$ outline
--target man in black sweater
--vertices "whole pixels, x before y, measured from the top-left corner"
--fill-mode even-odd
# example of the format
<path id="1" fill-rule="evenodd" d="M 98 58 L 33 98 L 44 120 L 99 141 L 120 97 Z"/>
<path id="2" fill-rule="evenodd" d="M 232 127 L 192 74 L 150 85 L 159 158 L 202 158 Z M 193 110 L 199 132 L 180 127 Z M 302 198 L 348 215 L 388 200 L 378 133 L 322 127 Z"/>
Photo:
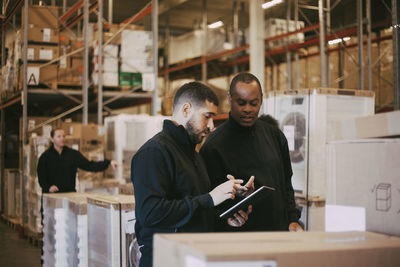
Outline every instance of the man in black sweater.
<path id="1" fill-rule="evenodd" d="M 231 108 L 228 120 L 221 125 L 209 136 L 200 150 L 200 154 L 205 162 L 212 186 L 221 183 L 222 179 L 229 174 L 241 179 L 254 179 L 255 188 L 265 185 L 276 189 L 266 200 L 255 204 L 246 224 L 240 228 L 233 228 L 223 223 L 218 224 L 217 231 L 303 231 L 298 222 L 301 213 L 295 207 L 294 193 L 291 181 L 292 171 L 287 142 L 284 135 L 276 125 L 257 118 L 262 102 L 262 93 L 261 86 L 257 78 L 249 73 L 241 73 L 234 77 L 230 86 L 229 97 Z M 228 206 L 234 203 L 223 203 Z"/>
<path id="2" fill-rule="evenodd" d="M 140 267 L 152 267 L 152 250 L 153 234 L 158 233 L 189 232 L 209 232 L 214 230 L 213 224 L 215 215 L 213 208 L 227 199 L 234 198 L 237 189 L 243 189 L 239 184 L 244 181 L 226 178 L 212 190 L 206 168 L 195 148 L 214 127 L 213 118 L 217 110 L 218 100 L 214 92 L 206 86 L 197 82 L 192 82 L 183 85 L 177 92 L 174 99 L 173 113 L 172 120 L 164 120 L 163 130 L 148 141 L 141 147 L 132 159 L 131 172 L 131 178 L 134 186 L 136 221 L 135 228 L 142 255 L 140 261 Z M 234 218 L 230 218 L 230 223 L 239 226 L 244 224 L 248 215 L 241 211 Z"/>
<path id="3" fill-rule="evenodd" d="M 117 162 L 114 160 L 107 160 L 96 162 L 87 160 L 80 152 L 65 146 L 65 134 L 63 129 L 55 129 L 51 131 L 51 146 L 40 156 L 37 168 L 39 182 L 43 193 L 70 192 L 76 192 L 76 173 L 78 168 L 88 171 L 97 172 L 106 170 L 110 164 L 115 170 L 117 167 Z"/>

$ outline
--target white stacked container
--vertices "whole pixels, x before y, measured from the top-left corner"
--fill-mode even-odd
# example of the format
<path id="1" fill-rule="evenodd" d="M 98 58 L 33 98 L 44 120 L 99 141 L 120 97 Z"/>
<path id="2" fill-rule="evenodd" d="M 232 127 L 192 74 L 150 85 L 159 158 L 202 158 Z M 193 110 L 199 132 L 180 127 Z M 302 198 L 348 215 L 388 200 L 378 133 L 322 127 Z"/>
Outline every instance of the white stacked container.
<path id="1" fill-rule="evenodd" d="M 22 208 L 21 204 L 22 200 L 21 191 L 21 180 L 20 171 L 17 169 L 5 169 L 5 180 L 4 178 L 5 184 L 5 212 L 6 216 L 10 218 L 15 218 L 19 220 L 22 214 Z"/>
<path id="2" fill-rule="evenodd" d="M 69 266 L 82 266 L 80 267 L 88 266 L 88 230 L 87 207 L 87 196 L 90 194 L 80 193 L 76 193 L 68 198 L 68 214 L 67 218 L 68 232 L 68 249 L 70 256 L 68 260 Z"/>
<path id="3" fill-rule="evenodd" d="M 287 91 L 273 92 L 268 95 L 265 106 L 264 113 L 269 114 L 276 118 L 279 122 L 281 129 L 287 138 L 293 171 L 292 182 L 295 191 L 306 203 L 304 207 L 307 212 L 303 212 L 302 220 L 307 226 L 309 221 L 314 221 L 312 230 L 319 230 L 324 227 L 324 222 L 316 223 L 312 216 L 313 206 L 313 202 L 320 202 L 317 206 L 321 209 L 320 201 L 325 201 L 326 195 L 326 144 L 329 140 L 330 133 L 336 121 L 361 116 L 365 116 L 374 114 L 374 93 L 370 91 L 349 90 L 343 89 L 313 88 Z M 319 211 L 314 214 L 321 214 L 321 211 Z"/>
<path id="4" fill-rule="evenodd" d="M 43 266 L 70 266 L 68 262 L 71 257 L 71 253 L 68 248 L 70 226 L 67 222 L 68 210 L 68 200 L 64 197 L 68 194 L 51 193 L 43 194 L 43 253 L 42 257 L 43 261 Z"/>
<path id="5" fill-rule="evenodd" d="M 88 203 L 87 207 L 88 217 L 88 225 L 90 225 L 88 232 L 88 248 L 89 266 L 105 266 L 109 267 L 120 266 L 136 266 L 137 260 L 135 249 L 134 250 L 136 240 L 134 231 L 135 219 L 135 207 L 134 196 L 122 195 L 116 195 L 112 196 L 102 196 L 88 197 Z"/>
<path id="6" fill-rule="evenodd" d="M 130 170 L 132 157 L 140 147 L 149 139 L 162 130 L 163 121 L 171 117 L 162 116 L 136 115 L 121 114 L 119 115 L 105 118 L 106 142 L 106 159 L 115 159 L 120 167 L 115 171 L 114 175 L 121 183 L 125 183 L 126 181 L 130 181 Z M 110 171 L 105 173 L 110 177 L 114 176 L 110 172 Z"/>

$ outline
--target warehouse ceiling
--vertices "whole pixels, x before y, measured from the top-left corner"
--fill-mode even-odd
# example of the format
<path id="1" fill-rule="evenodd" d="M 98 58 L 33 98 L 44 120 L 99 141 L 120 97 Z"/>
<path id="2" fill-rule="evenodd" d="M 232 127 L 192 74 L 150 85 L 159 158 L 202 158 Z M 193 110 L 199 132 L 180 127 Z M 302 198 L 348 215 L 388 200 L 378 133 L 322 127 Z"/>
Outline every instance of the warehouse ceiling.
<path id="1" fill-rule="evenodd" d="M 159 0 L 159 30 L 162 35 L 165 31 L 165 29 L 168 25 L 172 35 L 178 35 L 183 33 L 200 27 L 202 20 L 202 8 L 203 0 Z M 248 27 L 249 0 L 207 0 L 207 21 L 210 23 L 221 20 L 227 28 L 232 28 L 234 2 L 237 2 L 239 13 L 239 28 L 243 29 Z M 108 21 L 108 17 L 109 4 L 112 3 L 112 11 L 113 23 L 120 23 L 138 12 L 150 2 L 149 0 L 103 0 L 104 10 L 104 18 Z M 348 26 L 352 26 L 356 24 L 356 0 L 328 0 L 334 7 L 331 12 L 331 25 L 332 29 L 341 28 Z M 391 19 L 391 0 L 371 0 L 372 23 L 379 22 Z M 318 23 L 318 11 L 300 7 L 299 20 L 305 21 L 305 25 Z M 286 3 L 283 3 L 264 11 L 266 18 L 286 18 Z M 32 5 L 41 2 L 47 5 L 55 4 L 62 7 L 64 0 L 31 0 Z M 318 6 L 318 0 L 299 0 L 299 6 Z M 151 16 L 147 16 L 138 23 L 150 29 L 151 25 Z M 16 0 L 0 0 L 1 5 L 8 3 L 8 12 L 16 2 Z M 78 0 L 66 0 L 68 8 L 78 2 Z M 294 0 L 291 0 L 291 19 L 294 19 Z M 97 17 L 94 12 L 89 19 L 93 22 L 97 21 Z M 364 0 L 364 13 L 365 15 L 365 9 L 366 1 Z M 97 0 L 90 0 L 91 4 Z"/>

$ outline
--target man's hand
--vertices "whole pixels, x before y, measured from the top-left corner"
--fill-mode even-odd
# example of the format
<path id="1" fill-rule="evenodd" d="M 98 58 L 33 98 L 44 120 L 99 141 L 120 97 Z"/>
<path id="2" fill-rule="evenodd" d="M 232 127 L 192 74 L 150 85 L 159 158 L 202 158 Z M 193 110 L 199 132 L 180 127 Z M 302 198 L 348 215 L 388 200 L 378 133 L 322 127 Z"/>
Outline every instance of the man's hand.
<path id="1" fill-rule="evenodd" d="M 235 216 L 227 219 L 227 223 L 231 226 L 235 227 L 239 227 L 243 226 L 248 219 L 248 215 L 252 212 L 252 205 L 249 205 L 247 212 L 245 212 L 242 210 L 241 210 L 233 215 Z"/>
<path id="2" fill-rule="evenodd" d="M 296 222 L 291 222 L 293 223 L 290 223 L 289 227 L 289 231 L 292 232 L 302 232 L 304 231 L 302 227 Z"/>
<path id="3" fill-rule="evenodd" d="M 238 187 L 236 193 L 237 195 L 242 197 L 246 197 L 251 194 L 254 190 L 255 189 L 254 182 L 255 177 L 253 176 L 251 176 L 246 184 L 243 186 Z M 228 173 L 227 178 L 231 180 L 235 179 L 235 177 L 229 174 Z"/>
<path id="4" fill-rule="evenodd" d="M 110 164 L 113 170 L 116 170 L 118 166 L 118 164 L 116 160 L 111 160 Z"/>
<path id="5" fill-rule="evenodd" d="M 56 185 L 52 185 L 51 187 L 50 185 L 49 191 L 50 193 L 54 193 L 59 191 L 59 189 Z"/>
<path id="6" fill-rule="evenodd" d="M 237 188 L 240 187 L 240 184 L 243 183 L 243 180 L 237 179 L 227 180 L 226 182 L 221 184 L 215 188 L 210 192 L 214 205 L 215 206 L 219 205 L 221 203 L 227 199 L 232 198 L 230 199 L 234 199 Z"/>

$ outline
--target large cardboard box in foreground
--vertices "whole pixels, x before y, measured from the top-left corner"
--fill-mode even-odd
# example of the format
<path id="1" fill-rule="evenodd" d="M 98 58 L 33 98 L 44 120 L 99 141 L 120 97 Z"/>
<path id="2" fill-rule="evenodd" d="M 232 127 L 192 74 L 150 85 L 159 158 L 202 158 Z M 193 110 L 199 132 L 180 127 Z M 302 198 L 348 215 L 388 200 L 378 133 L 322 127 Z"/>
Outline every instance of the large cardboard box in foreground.
<path id="1" fill-rule="evenodd" d="M 153 267 L 169 266 L 180 267 L 280 267 L 304 266 L 313 267 L 352 267 L 356 266 L 371 267 L 383 266 L 388 267 L 400 266 L 400 238 L 368 232 L 299 232 L 295 233 L 285 232 L 255 232 L 249 233 L 177 234 L 156 234 L 154 240 Z"/>
<path id="2" fill-rule="evenodd" d="M 400 139 L 368 139 L 364 140 L 342 141 L 331 142 L 327 144 L 327 196 L 326 203 L 332 205 L 356 206 L 365 207 L 366 211 L 366 230 L 371 231 L 400 236 Z"/>

